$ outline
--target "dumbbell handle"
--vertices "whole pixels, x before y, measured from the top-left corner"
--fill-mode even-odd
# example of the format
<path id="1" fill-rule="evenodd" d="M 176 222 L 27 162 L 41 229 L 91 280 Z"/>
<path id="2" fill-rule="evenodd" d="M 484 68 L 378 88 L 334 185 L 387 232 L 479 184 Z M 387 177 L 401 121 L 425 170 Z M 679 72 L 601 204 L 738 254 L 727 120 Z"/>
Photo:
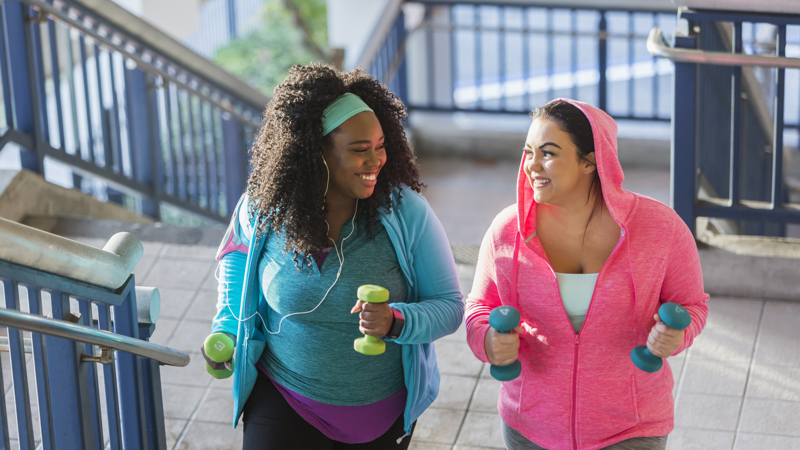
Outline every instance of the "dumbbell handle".
<path id="1" fill-rule="evenodd" d="M 490 314 L 489 321 L 490 326 L 501 333 L 509 333 L 520 324 L 520 312 L 515 308 L 507 305 L 494 308 Z M 521 372 L 521 363 L 516 360 L 509 365 L 491 365 L 490 372 L 493 377 L 501 381 L 509 381 L 518 377 Z"/>
<path id="2" fill-rule="evenodd" d="M 234 372 L 223 365 L 229 360 L 231 363 L 231 370 L 234 364 L 233 357 L 235 347 L 231 338 L 223 333 L 213 333 L 207 337 L 201 349 L 203 355 L 216 364 L 212 365 L 206 360 L 207 372 L 215 378 L 222 379 L 229 377 Z"/>
<path id="3" fill-rule="evenodd" d="M 354 350 L 365 355 L 379 355 L 384 353 L 385 349 L 385 342 L 373 336 L 365 335 L 354 340 Z M 389 300 L 389 291 L 380 286 L 374 285 L 361 285 L 357 291 L 357 298 L 363 302 L 372 303 L 383 303 Z"/>
<path id="4" fill-rule="evenodd" d="M 691 324 L 691 317 L 688 312 L 681 306 L 675 303 L 669 302 L 662 304 L 658 311 L 659 317 L 668 327 L 678 330 L 683 330 Z M 645 345 L 641 345 L 634 348 L 631 352 L 631 359 L 635 366 L 641 370 L 651 373 L 658 371 L 663 365 L 663 359 L 654 355 Z"/>

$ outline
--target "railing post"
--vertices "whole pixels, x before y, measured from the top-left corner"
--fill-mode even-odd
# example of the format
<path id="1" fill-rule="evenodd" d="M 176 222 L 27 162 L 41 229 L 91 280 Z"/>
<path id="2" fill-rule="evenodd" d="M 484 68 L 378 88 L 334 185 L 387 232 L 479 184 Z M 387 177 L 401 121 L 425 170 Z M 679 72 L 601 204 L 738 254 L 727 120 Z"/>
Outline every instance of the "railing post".
<path id="1" fill-rule="evenodd" d="M 26 358 L 23 347 L 23 339 L 22 330 L 7 328 L 14 393 L 18 438 L 20 448 L 32 448 L 34 444 L 34 439 L 31 414 Z M 6 309 L 11 310 L 20 310 L 18 285 L 15 281 L 2 282 Z"/>
<path id="2" fill-rule="evenodd" d="M 600 17 L 598 28 L 598 69 L 599 73 L 598 90 L 598 108 L 604 111 L 607 111 L 607 40 L 607 23 L 605 11 L 601 10 L 599 11 Z"/>
<path id="3" fill-rule="evenodd" d="M 165 418 L 163 404 L 163 399 L 160 374 L 160 367 L 157 361 L 147 358 L 142 358 L 142 365 L 145 413 L 146 421 L 148 447 L 151 449 L 166 449 L 166 441 Z M 155 328 L 155 323 L 147 326 L 139 325 L 139 338 L 147 342 Z"/>
<path id="4" fill-rule="evenodd" d="M 227 114 L 222 114 L 222 120 L 223 150 L 225 166 L 225 191 L 226 206 L 225 213 L 229 218 L 232 214 L 234 208 L 245 189 L 248 172 L 247 149 L 245 145 L 244 132 L 244 126 Z"/>
<path id="5" fill-rule="evenodd" d="M 0 3 L 6 36 L 6 55 L 8 62 L 9 81 L 12 99 L 12 116 L 8 118 L 10 127 L 33 138 L 31 148 L 22 148 L 20 152 L 21 167 L 37 173 L 42 173 L 42 161 L 35 148 L 41 135 L 36 129 L 42 125 L 37 123 L 36 115 L 41 110 L 33 84 L 37 82 L 34 62 L 37 49 L 32 49 L 30 45 L 30 36 L 26 36 L 26 29 L 29 25 L 26 11 L 29 7 L 18 0 L 8 0 Z"/>
<path id="6" fill-rule="evenodd" d="M 47 413 L 48 420 L 52 420 L 53 440 L 57 448 L 91 448 L 92 432 L 91 415 L 87 397 L 88 385 L 86 377 L 81 375 L 81 362 L 77 342 L 68 339 L 49 336 L 45 336 L 45 356 L 48 374 L 51 410 Z M 69 311 L 69 298 L 61 293 L 50 291 L 50 299 L 53 318 L 63 320 Z"/>
<path id="7" fill-rule="evenodd" d="M 122 434 L 123 440 L 123 448 L 129 448 L 147 450 L 145 408 L 141 358 L 126 352 L 117 352 L 117 377 L 119 389 Z M 113 332 L 138 339 L 138 318 L 136 308 L 134 276 L 132 274 L 125 286 L 124 300 L 121 305 L 114 307 L 114 315 Z"/>
<path id="8" fill-rule="evenodd" d="M 138 181 L 149 186 L 152 190 L 153 196 L 149 197 L 142 196 L 141 201 L 142 214 L 156 219 L 160 218 L 158 201 L 160 192 L 162 191 L 160 171 L 161 164 L 159 147 L 160 143 L 157 132 L 158 128 L 157 92 L 148 82 L 148 74 L 137 68 L 129 69 L 125 68 L 125 85 L 127 110 L 129 126 L 130 148 L 134 178 Z"/>
<path id="9" fill-rule="evenodd" d="M 670 201 L 673 208 L 684 221 L 694 235 L 695 229 L 695 210 L 696 158 L 695 148 L 696 134 L 696 103 L 697 69 L 696 64 L 686 63 L 675 63 L 673 82 L 673 97 L 671 153 L 670 176 L 671 184 Z M 674 48 L 696 48 L 697 40 L 694 36 L 687 37 L 675 36 Z"/>

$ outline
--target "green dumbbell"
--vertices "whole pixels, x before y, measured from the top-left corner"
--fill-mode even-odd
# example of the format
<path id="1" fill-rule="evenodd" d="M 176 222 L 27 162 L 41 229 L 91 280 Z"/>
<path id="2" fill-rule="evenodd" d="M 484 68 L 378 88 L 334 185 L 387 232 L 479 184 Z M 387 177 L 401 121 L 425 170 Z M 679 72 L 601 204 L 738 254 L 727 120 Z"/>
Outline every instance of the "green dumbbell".
<path id="1" fill-rule="evenodd" d="M 373 336 L 365 335 L 354 340 L 354 350 L 365 355 L 379 355 L 384 353 L 385 349 L 385 342 Z M 357 291 L 357 296 L 359 300 L 369 303 L 383 303 L 388 301 L 389 297 L 389 291 L 381 286 L 373 285 L 361 285 Z"/>
<path id="2" fill-rule="evenodd" d="M 203 350 L 206 356 L 217 364 L 217 366 L 222 366 L 222 368 L 215 368 L 206 361 L 206 368 L 208 373 L 215 378 L 220 379 L 224 379 L 230 377 L 233 373 L 234 362 L 233 357 L 235 346 L 231 338 L 221 332 L 209 335 L 204 342 Z M 231 362 L 231 370 L 229 370 L 221 364 L 230 360 Z"/>

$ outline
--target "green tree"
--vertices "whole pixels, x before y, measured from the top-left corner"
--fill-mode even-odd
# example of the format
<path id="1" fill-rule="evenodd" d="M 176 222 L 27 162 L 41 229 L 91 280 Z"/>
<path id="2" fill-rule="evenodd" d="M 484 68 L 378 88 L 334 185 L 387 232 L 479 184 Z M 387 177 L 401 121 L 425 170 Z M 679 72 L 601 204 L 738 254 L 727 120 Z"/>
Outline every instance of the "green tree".
<path id="1" fill-rule="evenodd" d="M 248 34 L 238 37 L 216 51 L 214 61 L 228 71 L 268 94 L 288 75 L 288 69 L 295 64 L 302 64 L 327 59 L 327 16 L 325 0 L 267 0 L 262 11 L 261 26 Z"/>

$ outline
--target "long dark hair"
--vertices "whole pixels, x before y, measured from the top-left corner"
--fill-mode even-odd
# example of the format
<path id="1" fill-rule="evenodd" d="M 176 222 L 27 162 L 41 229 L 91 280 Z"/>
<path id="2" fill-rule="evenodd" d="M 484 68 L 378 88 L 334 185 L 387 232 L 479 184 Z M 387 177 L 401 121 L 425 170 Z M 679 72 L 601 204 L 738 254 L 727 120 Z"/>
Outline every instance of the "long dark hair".
<path id="1" fill-rule="evenodd" d="M 369 198 L 359 201 L 357 222 L 365 227 L 368 236 L 373 237 L 373 230 L 379 221 L 378 210 L 381 205 L 392 206 L 391 194 L 394 188 L 402 184 L 418 193 L 423 186 L 419 180 L 418 166 L 405 134 L 403 122 L 407 115 L 403 102 L 372 76 L 359 68 L 345 73 L 325 64 L 313 63 L 308 65 L 291 67 L 289 75 L 274 91 L 273 97 L 265 110 L 259 134 L 250 151 L 253 170 L 247 182 L 247 191 L 252 207 L 250 211 L 251 220 L 257 217 L 259 235 L 264 232 L 268 223 L 275 232 L 285 234 L 285 251 L 294 253 L 294 260 L 298 268 L 312 265 L 311 255 L 328 245 L 325 219 L 328 206 L 325 200 L 326 170 L 321 157 L 323 149 L 332 145 L 331 133 L 323 137 L 321 117 L 324 110 L 341 95 L 348 92 L 358 95 L 375 113 L 384 132 L 387 160 L 380 172 L 374 192 Z"/>
<path id="2" fill-rule="evenodd" d="M 596 212 L 601 211 L 604 202 L 599 172 L 595 163 L 588 159 L 589 154 L 595 152 L 593 133 L 591 124 L 583 112 L 575 106 L 565 101 L 554 101 L 533 110 L 530 115 L 532 119 L 548 119 L 557 123 L 564 132 L 568 133 L 573 143 L 577 148 L 577 154 L 579 161 L 583 161 L 595 166 L 594 176 L 587 196 L 587 205 L 591 199 L 592 195 L 595 195 L 595 201 L 586 228 Z"/>

